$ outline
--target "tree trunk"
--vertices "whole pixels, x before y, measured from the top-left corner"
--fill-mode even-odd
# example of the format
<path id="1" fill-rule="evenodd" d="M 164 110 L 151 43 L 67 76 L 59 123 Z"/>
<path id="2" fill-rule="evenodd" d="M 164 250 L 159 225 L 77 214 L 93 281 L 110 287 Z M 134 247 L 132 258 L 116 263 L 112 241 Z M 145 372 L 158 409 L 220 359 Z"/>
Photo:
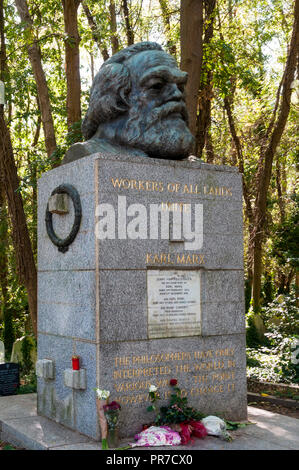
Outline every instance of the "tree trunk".
<path id="1" fill-rule="evenodd" d="M 8 261 L 7 257 L 8 239 L 8 229 L 6 208 L 5 205 L 6 205 L 4 189 L 3 184 L 3 177 L 0 176 L 0 185 L 1 183 L 0 192 L 0 286 L 2 295 L 4 310 L 5 308 L 8 296 Z M 0 321 L 1 319 L 1 307 L 0 309 Z M 1 301 L 0 305 L 3 303 Z"/>
<path id="2" fill-rule="evenodd" d="M 119 48 L 119 43 L 117 33 L 117 28 L 116 13 L 115 4 L 114 0 L 110 0 L 109 8 L 110 16 L 110 27 L 111 35 L 112 53 L 114 54 L 118 52 Z"/>
<path id="3" fill-rule="evenodd" d="M 297 267 L 296 269 L 296 280 L 295 284 L 296 296 L 296 307 L 299 308 L 299 270 Z"/>
<path id="4" fill-rule="evenodd" d="M 90 55 L 91 71 L 91 77 L 93 83 L 95 75 L 94 66 L 94 57 L 92 53 L 88 54 Z"/>
<path id="5" fill-rule="evenodd" d="M 5 121 L 4 112 L 4 106 L 0 104 L 0 174 L 3 179 L 3 184 L 2 189 L 5 193 L 12 226 L 12 237 L 16 257 L 17 269 L 20 280 L 25 286 L 27 291 L 29 307 L 33 330 L 35 335 L 37 334 L 37 273 L 23 205 L 22 198 L 19 188 L 19 182 L 16 165 L 15 163 L 9 130 Z M 4 31 L 3 8 L 3 0 L 0 0 L 0 24 L 1 46 L 1 78 L 6 66 L 6 53 Z"/>
<path id="6" fill-rule="evenodd" d="M 206 154 L 206 159 L 207 163 L 212 164 L 213 164 L 215 157 L 212 139 L 210 128 L 210 123 L 206 131 L 206 140 L 205 144 Z"/>
<path id="7" fill-rule="evenodd" d="M 186 101 L 189 118 L 189 127 L 194 136 L 196 135 L 197 113 L 202 61 L 203 52 L 202 45 L 203 21 L 203 0 L 181 0 L 181 14 L 180 18 L 181 30 L 181 69 L 187 72 L 189 76 L 186 88 Z"/>
<path id="8" fill-rule="evenodd" d="M 87 18 L 90 28 L 92 32 L 92 36 L 100 51 L 104 61 L 105 61 L 109 58 L 109 54 L 107 49 L 105 45 L 102 43 L 101 36 L 99 29 L 93 16 L 88 6 L 84 0 L 82 4 L 83 9 Z"/>
<path id="9" fill-rule="evenodd" d="M 166 45 L 168 52 L 176 58 L 177 54 L 177 49 L 175 44 L 171 38 L 171 28 L 170 17 L 169 4 L 167 0 L 159 0 L 162 16 L 164 26 L 167 40 L 167 44 Z"/>
<path id="10" fill-rule="evenodd" d="M 13 325 L 13 312 L 11 308 L 9 308 L 8 283 L 8 263 L 7 250 L 9 246 L 8 237 L 8 216 L 7 216 L 3 177 L 0 174 L 0 253 L 0 323 L 3 327 L 2 334 L 2 339 L 4 343 L 5 355 L 4 361 L 5 360 L 9 361 L 15 337 Z M 0 0 L 1 6 L 2 4 L 2 0 Z"/>
<path id="11" fill-rule="evenodd" d="M 64 15 L 64 22 L 65 32 L 67 37 L 65 41 L 65 59 L 66 69 L 67 91 L 67 99 L 66 103 L 67 111 L 67 124 L 69 132 L 73 130 L 73 125 L 81 120 L 81 105 L 80 101 L 81 97 L 80 68 L 80 56 L 79 49 L 80 37 L 78 31 L 77 12 L 81 0 L 62 0 Z"/>
<path id="12" fill-rule="evenodd" d="M 125 21 L 126 31 L 127 41 L 127 45 L 129 46 L 134 44 L 134 34 L 130 20 L 130 16 L 129 11 L 127 0 L 122 0 L 122 7 Z"/>
<path id="13" fill-rule="evenodd" d="M 235 148 L 237 154 L 238 160 L 238 164 L 239 170 L 242 175 L 243 196 L 245 202 L 246 214 L 249 222 L 252 226 L 253 220 L 253 211 L 250 198 L 251 196 L 245 181 L 244 174 L 244 161 L 242 149 L 241 142 L 236 130 L 234 119 L 231 108 L 232 98 L 224 97 L 224 106 L 227 113 L 230 131 Z"/>
<path id="14" fill-rule="evenodd" d="M 4 187 L 4 176 L 0 170 L 0 284 L 3 302 L 1 303 L 3 306 L 3 310 L 0 304 L 0 321 L 1 319 L 1 314 L 5 312 L 8 293 L 8 283 L 7 279 L 8 273 L 8 260 L 7 256 L 8 240 L 8 228 L 5 196 Z M 4 28 L 3 5 L 3 0 L 0 0 L 0 36 L 1 41 L 0 56 L 0 80 L 5 82 L 6 74 L 6 56 L 5 43 Z"/>
<path id="15" fill-rule="evenodd" d="M 283 187 L 281 181 L 281 169 L 279 160 L 277 157 L 276 164 L 276 185 L 277 189 L 278 203 L 280 211 L 280 221 L 282 224 L 285 220 L 285 201 L 283 195 Z"/>
<path id="16" fill-rule="evenodd" d="M 281 102 L 277 119 L 275 123 L 267 145 L 262 155 L 262 164 L 257 183 L 257 192 L 254 213 L 255 234 L 254 241 L 254 266 L 253 291 L 254 311 L 259 313 L 260 307 L 261 279 L 262 271 L 262 247 L 266 213 L 267 197 L 272 171 L 273 158 L 285 127 L 290 109 L 291 87 L 296 69 L 299 43 L 299 0 L 295 0 L 295 4 L 293 28 L 289 51 L 284 73 L 283 81 Z"/>
<path id="17" fill-rule="evenodd" d="M 211 110 L 212 88 L 212 73 L 209 71 L 207 74 L 207 82 L 200 91 L 198 106 L 199 110 L 197 118 L 196 141 L 196 147 L 195 154 L 200 158 L 202 158 L 202 154 L 206 143 L 206 135 L 210 128 L 211 124 Z"/>
<path id="18" fill-rule="evenodd" d="M 12 236 L 16 256 L 18 273 L 20 280 L 25 286 L 27 291 L 29 307 L 33 330 L 36 335 L 37 332 L 37 276 L 33 253 L 25 216 L 21 194 L 18 190 L 19 186 L 19 182 L 15 163 L 13 153 L 9 131 L 6 124 L 4 116 L 3 106 L 1 104 L 0 115 L 0 171 L 3 175 L 5 192 L 12 225 Z"/>
<path id="19" fill-rule="evenodd" d="M 33 252 L 36 256 L 37 252 L 37 163 L 34 157 L 32 160 L 28 159 L 28 165 L 30 169 L 30 178 L 32 189 L 32 219 L 34 230 L 33 228 L 32 245 Z M 32 144 L 32 149 L 35 149 L 38 143 L 40 135 L 41 120 L 41 116 L 39 114 L 38 118 L 34 138 Z"/>
<path id="20" fill-rule="evenodd" d="M 211 101 L 213 92 L 213 88 L 212 84 L 213 74 L 211 70 L 205 70 L 204 58 L 203 58 L 201 82 L 199 97 L 199 112 L 197 121 L 196 144 L 196 154 L 200 159 L 204 148 L 207 143 L 209 148 L 206 147 L 207 153 L 207 162 L 211 164 L 211 135 L 207 136 L 210 132 L 211 120 Z M 213 36 L 216 0 L 204 0 L 205 10 L 205 30 L 203 42 L 203 52 L 209 44 Z"/>
<path id="21" fill-rule="evenodd" d="M 49 94 L 46 80 L 42 64 L 41 52 L 33 27 L 33 22 L 29 13 L 28 6 L 26 0 L 15 0 L 15 1 L 21 21 L 25 24 L 25 29 L 30 39 L 27 44 L 27 50 L 36 83 L 39 102 L 45 139 L 45 144 L 48 157 L 50 158 L 52 154 L 56 149 L 56 140 L 51 108 Z"/>
<path id="22" fill-rule="evenodd" d="M 290 293 L 290 289 L 292 281 L 294 277 L 296 270 L 296 268 L 292 267 L 289 272 L 286 279 L 285 290 L 288 295 Z"/>

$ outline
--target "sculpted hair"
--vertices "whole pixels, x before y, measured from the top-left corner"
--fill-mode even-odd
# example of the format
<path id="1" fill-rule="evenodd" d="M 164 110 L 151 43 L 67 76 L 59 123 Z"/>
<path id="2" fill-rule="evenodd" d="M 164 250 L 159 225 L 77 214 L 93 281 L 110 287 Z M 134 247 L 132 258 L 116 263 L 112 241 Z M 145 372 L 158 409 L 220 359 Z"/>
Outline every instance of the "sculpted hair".
<path id="1" fill-rule="evenodd" d="M 125 66 L 124 62 L 134 55 L 140 52 L 150 50 L 163 50 L 161 46 L 154 42 L 141 42 L 128 47 L 120 51 L 104 62 L 94 79 L 91 89 L 89 107 L 82 124 L 82 134 L 86 140 L 90 139 L 95 133 L 100 124 L 114 119 L 121 114 L 125 113 L 128 109 L 127 97 L 131 89 L 131 79 L 129 69 Z"/>

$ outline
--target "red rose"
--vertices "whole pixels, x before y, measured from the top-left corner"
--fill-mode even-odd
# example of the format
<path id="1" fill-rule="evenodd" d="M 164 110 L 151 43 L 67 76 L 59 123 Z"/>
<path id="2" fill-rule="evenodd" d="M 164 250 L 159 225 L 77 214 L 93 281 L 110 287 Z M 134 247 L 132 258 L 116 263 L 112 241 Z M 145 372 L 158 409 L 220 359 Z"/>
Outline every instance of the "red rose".
<path id="1" fill-rule="evenodd" d="M 176 379 L 171 379 L 170 382 L 171 387 L 172 386 L 176 386 L 178 382 Z"/>
<path id="2" fill-rule="evenodd" d="M 115 410 L 120 409 L 121 407 L 119 403 L 115 401 L 112 401 L 110 404 L 110 409 Z"/>
<path id="3" fill-rule="evenodd" d="M 104 411 L 114 411 L 120 409 L 121 409 L 121 407 L 119 403 L 115 401 L 110 402 L 112 403 L 103 406 Z"/>

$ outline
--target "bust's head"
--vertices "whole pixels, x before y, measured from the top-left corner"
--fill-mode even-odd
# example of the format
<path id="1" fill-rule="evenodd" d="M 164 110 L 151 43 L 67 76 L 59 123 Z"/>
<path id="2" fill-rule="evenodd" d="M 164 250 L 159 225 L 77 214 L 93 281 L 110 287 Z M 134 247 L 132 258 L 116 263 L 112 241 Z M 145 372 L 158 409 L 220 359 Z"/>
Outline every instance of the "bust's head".
<path id="1" fill-rule="evenodd" d="M 187 74 L 178 68 L 175 59 L 163 51 L 160 45 L 150 42 L 142 42 L 129 47 L 117 53 L 104 63 L 95 77 L 91 90 L 89 107 L 82 126 L 83 135 L 89 143 L 93 142 L 92 149 L 96 148 L 96 142 L 105 141 L 127 149 L 134 149 L 139 150 L 151 157 L 173 159 L 181 159 L 186 157 L 191 153 L 194 139 L 188 128 L 188 119 L 184 96 L 184 89 L 187 79 Z"/>

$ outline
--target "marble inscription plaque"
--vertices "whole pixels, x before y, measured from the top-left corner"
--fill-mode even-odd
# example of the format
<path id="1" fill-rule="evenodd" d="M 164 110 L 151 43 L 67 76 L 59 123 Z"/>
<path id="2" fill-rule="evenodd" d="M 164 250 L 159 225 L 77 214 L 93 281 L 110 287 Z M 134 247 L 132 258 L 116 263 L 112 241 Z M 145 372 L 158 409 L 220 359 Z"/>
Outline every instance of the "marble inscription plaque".
<path id="1" fill-rule="evenodd" d="M 194 336 L 201 334 L 200 301 L 200 272 L 193 270 L 147 270 L 148 317 L 148 338 L 166 338 L 171 337 Z"/>

